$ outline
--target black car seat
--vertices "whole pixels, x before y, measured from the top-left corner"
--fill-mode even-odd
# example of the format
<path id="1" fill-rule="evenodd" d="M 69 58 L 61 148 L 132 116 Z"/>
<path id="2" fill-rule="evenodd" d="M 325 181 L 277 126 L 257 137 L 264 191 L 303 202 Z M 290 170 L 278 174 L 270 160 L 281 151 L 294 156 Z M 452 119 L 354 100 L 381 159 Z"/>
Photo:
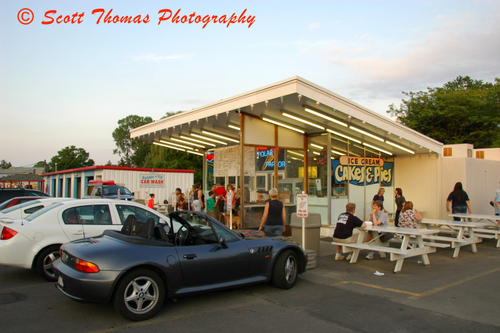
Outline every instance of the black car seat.
<path id="1" fill-rule="evenodd" d="M 126 219 L 121 230 L 121 233 L 127 235 L 132 235 L 132 233 L 136 219 L 135 220 L 135 215 L 131 214 Z"/>
<path id="2" fill-rule="evenodd" d="M 155 222 L 153 218 L 149 218 L 143 225 L 141 230 L 140 232 L 137 236 L 149 239 L 154 239 L 154 232 Z"/>
<path id="3" fill-rule="evenodd" d="M 169 241 L 167 234 L 164 227 L 166 225 L 159 224 L 154 227 L 154 236 L 156 240 L 159 240 L 164 241 L 168 243 Z"/>

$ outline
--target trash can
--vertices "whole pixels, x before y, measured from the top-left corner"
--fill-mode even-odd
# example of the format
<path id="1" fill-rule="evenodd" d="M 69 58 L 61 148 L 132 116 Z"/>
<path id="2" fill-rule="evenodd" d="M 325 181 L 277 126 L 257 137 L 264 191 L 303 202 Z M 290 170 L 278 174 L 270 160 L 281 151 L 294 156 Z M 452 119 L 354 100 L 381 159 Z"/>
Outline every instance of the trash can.
<path id="1" fill-rule="evenodd" d="M 309 213 L 309 216 L 305 220 L 305 242 L 306 248 L 315 251 L 319 257 L 320 232 L 321 226 L 321 215 L 318 213 Z M 302 245 L 302 218 L 298 217 L 296 213 L 291 213 L 291 222 L 290 224 L 292 232 L 292 239 Z"/>

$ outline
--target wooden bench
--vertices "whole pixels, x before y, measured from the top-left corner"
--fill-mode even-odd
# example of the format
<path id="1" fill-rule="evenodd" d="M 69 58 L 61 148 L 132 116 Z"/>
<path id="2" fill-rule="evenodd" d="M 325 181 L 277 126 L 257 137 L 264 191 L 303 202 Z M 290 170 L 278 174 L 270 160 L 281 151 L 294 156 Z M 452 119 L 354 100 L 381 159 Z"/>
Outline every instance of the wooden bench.
<path id="1" fill-rule="evenodd" d="M 450 244 L 441 243 L 431 242 L 427 242 L 423 241 L 426 246 L 440 248 L 448 248 L 452 245 Z M 390 242 L 401 243 L 402 241 L 402 239 L 398 238 L 393 238 L 388 241 Z M 409 241 L 409 244 L 414 245 L 418 244 L 418 242 L 417 241 L 412 239 L 412 240 Z"/>
<path id="2" fill-rule="evenodd" d="M 474 234 L 474 236 L 481 238 L 490 239 L 495 239 L 497 240 L 496 247 L 500 247 L 500 230 L 496 229 L 475 229 Z"/>

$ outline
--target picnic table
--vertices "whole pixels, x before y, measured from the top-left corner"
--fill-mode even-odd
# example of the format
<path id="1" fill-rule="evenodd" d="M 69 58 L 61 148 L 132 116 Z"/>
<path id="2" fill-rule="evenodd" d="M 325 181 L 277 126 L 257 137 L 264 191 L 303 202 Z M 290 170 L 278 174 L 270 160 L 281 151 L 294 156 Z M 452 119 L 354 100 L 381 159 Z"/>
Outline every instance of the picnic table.
<path id="1" fill-rule="evenodd" d="M 352 252 L 350 263 L 352 264 L 357 262 L 360 250 L 366 250 L 379 251 L 381 258 L 386 258 L 386 253 L 390 253 L 390 260 L 396 262 L 394 273 L 400 272 L 402 268 L 405 258 L 421 256 L 424 265 L 429 265 L 428 253 L 432 253 L 436 252 L 436 247 L 432 246 L 432 243 L 428 243 L 424 242 L 423 236 L 428 235 L 437 234 L 440 230 L 422 229 L 417 229 L 383 226 L 372 226 L 364 228 L 358 228 L 359 232 L 357 242 L 355 243 L 340 243 L 332 242 L 332 244 L 343 246 L 343 252 Z M 380 240 L 379 232 L 384 233 L 394 233 L 402 236 L 401 246 L 398 248 L 388 246 L 384 246 Z M 366 236 L 370 231 L 374 237 L 370 242 L 363 243 Z M 410 238 L 416 238 L 416 244 L 410 245 Z"/>
<path id="2" fill-rule="evenodd" d="M 477 219 L 476 223 L 479 222 L 485 221 L 484 222 L 488 223 L 484 229 L 476 229 L 476 235 L 482 238 L 496 239 L 497 241 L 496 247 L 500 247 L 500 216 L 495 215 L 479 214 L 465 214 L 453 213 L 448 215 L 451 217 L 458 217 L 463 219 L 461 220 L 472 219 Z"/>
<path id="3" fill-rule="evenodd" d="M 487 223 L 481 222 L 467 222 L 444 220 L 428 219 L 424 219 L 418 224 L 427 226 L 427 230 L 439 230 L 437 229 L 431 229 L 433 225 L 443 226 L 457 233 L 456 235 L 444 236 L 446 235 L 429 235 L 424 236 L 424 239 L 434 241 L 449 242 L 454 249 L 453 258 L 458 258 L 461 247 L 470 245 L 473 253 L 477 253 L 477 243 L 482 242 L 482 238 L 478 237 L 475 233 L 474 229 L 481 228 L 487 225 Z"/>

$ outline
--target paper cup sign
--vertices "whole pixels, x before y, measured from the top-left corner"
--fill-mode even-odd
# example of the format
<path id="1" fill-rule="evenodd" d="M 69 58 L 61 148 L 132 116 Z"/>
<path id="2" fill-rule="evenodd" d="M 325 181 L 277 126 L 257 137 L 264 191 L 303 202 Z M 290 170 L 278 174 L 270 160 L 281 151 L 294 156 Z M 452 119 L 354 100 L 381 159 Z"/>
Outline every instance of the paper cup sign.
<path id="1" fill-rule="evenodd" d="M 297 210 L 296 208 L 297 216 L 300 217 L 308 217 L 308 195 L 306 194 L 297 194 Z"/>

